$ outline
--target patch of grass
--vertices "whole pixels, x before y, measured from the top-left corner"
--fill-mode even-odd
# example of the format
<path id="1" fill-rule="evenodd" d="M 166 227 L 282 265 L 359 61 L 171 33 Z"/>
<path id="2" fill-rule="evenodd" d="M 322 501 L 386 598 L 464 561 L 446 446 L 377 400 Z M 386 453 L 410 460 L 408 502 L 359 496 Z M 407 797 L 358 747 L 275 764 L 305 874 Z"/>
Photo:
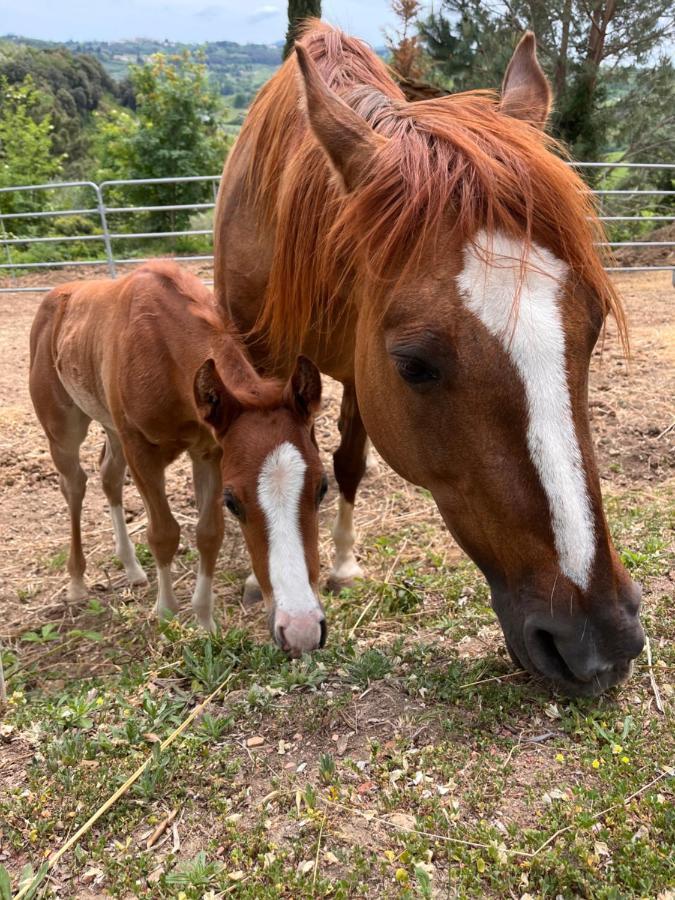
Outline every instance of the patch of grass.
<path id="1" fill-rule="evenodd" d="M 610 518 L 620 547 L 636 554 L 633 572 L 645 582 L 644 620 L 651 639 L 655 675 L 667 712 L 658 714 L 643 659 L 630 683 L 599 699 L 570 701 L 514 671 L 498 638 L 484 579 L 471 563 L 451 565 L 419 540 L 420 527 L 369 544 L 365 568 L 375 576 L 327 604 L 331 632 L 326 650 L 292 661 L 269 641 L 262 622 L 206 636 L 190 622 L 146 623 L 147 611 L 123 592 L 105 604 L 92 597 L 58 633 L 33 626 L 36 637 L 2 653 L 10 681 L 9 706 L 0 734 L 0 752 L 18 763 L 0 796 L 0 829 L 14 891 L 27 857 L 35 869 L 150 755 L 151 763 L 143 776 L 67 856 L 68 892 L 89 891 L 103 895 L 201 898 L 229 893 L 242 899 L 460 896 L 487 899 L 514 896 L 658 897 L 675 879 L 670 849 L 675 842 L 673 698 L 675 694 L 675 625 L 668 586 L 670 513 L 666 500 L 633 507 L 625 496 L 610 502 Z M 159 746 L 205 695 L 229 676 L 226 690 L 167 752 Z M 73 653 L 113 663 L 100 674 L 68 677 Z M 147 838 L 173 809 L 180 847 L 169 829 L 152 850 L 145 850 Z M 87 887 L 81 877 L 92 868 L 103 873 Z M 32 664 L 15 677 L 15 666 L 29 653 Z"/>
<path id="2" fill-rule="evenodd" d="M 64 549 L 55 554 L 47 560 L 47 567 L 50 571 L 54 572 L 63 570 L 66 565 L 68 557 L 68 551 Z"/>

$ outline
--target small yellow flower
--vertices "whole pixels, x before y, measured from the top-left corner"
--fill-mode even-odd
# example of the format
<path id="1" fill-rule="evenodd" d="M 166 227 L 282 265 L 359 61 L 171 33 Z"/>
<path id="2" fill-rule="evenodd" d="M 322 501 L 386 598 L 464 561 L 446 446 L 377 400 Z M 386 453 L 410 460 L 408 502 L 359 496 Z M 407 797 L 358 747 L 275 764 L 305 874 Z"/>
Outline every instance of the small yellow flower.
<path id="1" fill-rule="evenodd" d="M 394 851 L 389 849 L 384 851 L 384 855 L 386 859 L 390 862 L 391 862 L 395 859 L 396 855 Z"/>
<path id="2" fill-rule="evenodd" d="M 599 769 L 602 762 L 598 759 L 594 759 L 592 763 L 592 767 L 595 769 Z"/>
<path id="3" fill-rule="evenodd" d="M 555 757 L 555 760 L 560 763 L 564 763 L 565 759 L 564 755 L 561 753 L 557 753 Z"/>
<path id="4" fill-rule="evenodd" d="M 622 748 L 623 749 L 621 745 L 617 743 L 613 743 L 611 746 L 612 753 L 616 755 L 622 752 Z"/>
<path id="5" fill-rule="evenodd" d="M 621 757 L 621 762 L 625 764 L 627 764 L 630 762 L 630 758 L 627 756 L 625 755 Z"/>
<path id="6" fill-rule="evenodd" d="M 100 707 L 101 706 L 105 703 L 104 698 L 100 696 L 99 695 L 96 699 L 96 706 Z"/>
<path id="7" fill-rule="evenodd" d="M 409 876 L 407 871 L 402 868 L 398 868 L 395 873 L 395 877 L 398 882 L 403 884 L 409 880 Z"/>

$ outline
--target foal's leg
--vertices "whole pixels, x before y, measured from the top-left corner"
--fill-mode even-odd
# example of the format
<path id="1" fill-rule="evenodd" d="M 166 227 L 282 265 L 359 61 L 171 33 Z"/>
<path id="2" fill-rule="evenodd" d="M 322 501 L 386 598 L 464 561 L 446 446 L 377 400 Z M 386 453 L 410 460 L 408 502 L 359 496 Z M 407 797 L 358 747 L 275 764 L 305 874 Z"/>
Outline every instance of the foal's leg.
<path id="1" fill-rule="evenodd" d="M 84 578 L 86 563 L 82 548 L 81 529 L 81 512 L 86 489 L 87 477 L 80 464 L 79 452 L 81 444 L 86 436 L 91 419 L 72 403 L 61 410 L 62 416 L 56 428 L 54 421 L 48 433 L 51 456 L 60 476 L 60 487 L 69 507 L 71 526 L 71 540 L 67 567 L 70 577 L 68 599 L 75 601 L 83 599 L 88 594 Z"/>
<path id="2" fill-rule="evenodd" d="M 216 626 L 213 617 L 213 597 L 212 584 L 217 559 L 222 543 L 224 531 L 224 521 L 222 505 L 222 479 L 220 467 L 220 452 L 204 454 L 191 453 L 195 494 L 199 514 L 196 537 L 199 554 L 199 568 L 195 590 L 192 597 L 192 610 L 200 623 L 206 630 L 215 631 Z"/>
<path id="3" fill-rule="evenodd" d="M 353 509 L 357 490 L 366 468 L 367 436 L 358 407 L 354 384 L 344 384 L 343 394 L 338 425 L 341 435 L 340 444 L 333 457 L 335 476 L 340 490 L 337 516 L 333 528 L 333 537 L 335 545 L 335 562 L 328 581 L 329 588 L 336 592 L 352 584 L 354 579 L 364 576 L 354 554 L 355 535 L 353 523 Z"/>
<path id="4" fill-rule="evenodd" d="M 129 582 L 133 585 L 147 585 L 148 579 L 136 557 L 134 546 L 128 534 L 123 507 L 123 485 L 126 468 L 126 462 L 120 440 L 114 431 L 106 429 L 106 439 L 100 472 L 103 489 L 109 504 L 115 539 L 116 554 L 122 563 Z"/>
<path id="5" fill-rule="evenodd" d="M 155 609 L 160 618 L 169 613 L 177 613 L 179 606 L 173 590 L 171 575 L 171 564 L 179 545 L 180 529 L 170 510 L 165 491 L 165 468 L 172 459 L 161 453 L 161 448 L 148 443 L 141 435 L 123 435 L 123 444 L 127 462 L 137 487 L 143 499 L 148 518 L 147 538 L 157 566 L 158 594 Z"/>

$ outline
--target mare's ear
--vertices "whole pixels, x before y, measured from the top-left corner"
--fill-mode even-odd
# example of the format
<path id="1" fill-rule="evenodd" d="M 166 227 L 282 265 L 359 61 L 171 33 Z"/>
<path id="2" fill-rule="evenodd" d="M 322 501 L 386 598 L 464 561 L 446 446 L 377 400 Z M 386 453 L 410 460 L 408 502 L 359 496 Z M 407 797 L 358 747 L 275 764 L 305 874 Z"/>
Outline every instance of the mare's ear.
<path id="1" fill-rule="evenodd" d="M 326 85 L 316 65 L 302 44 L 296 43 L 295 48 L 309 122 L 315 136 L 327 155 L 347 191 L 352 191 L 357 187 L 371 163 L 378 149 L 386 143 L 387 139 L 373 130 L 364 119 L 360 116 Z"/>
<path id="2" fill-rule="evenodd" d="M 314 417 L 320 408 L 322 387 L 320 372 L 314 363 L 304 356 L 299 356 L 297 360 L 295 370 L 284 391 L 285 399 L 302 418 L 308 421 Z"/>
<path id="3" fill-rule="evenodd" d="M 216 432 L 221 433 L 225 432 L 243 408 L 235 396 L 225 385 L 220 377 L 213 359 L 209 359 L 204 362 L 195 375 L 194 384 L 194 395 L 197 408 L 202 419 L 214 428 Z"/>
<path id="4" fill-rule="evenodd" d="M 552 92 L 548 81 L 537 60 L 535 35 L 531 31 L 527 31 L 519 42 L 509 63 L 502 84 L 502 96 L 500 107 L 503 112 L 513 117 L 528 121 L 541 129 L 545 127 L 552 106 Z"/>

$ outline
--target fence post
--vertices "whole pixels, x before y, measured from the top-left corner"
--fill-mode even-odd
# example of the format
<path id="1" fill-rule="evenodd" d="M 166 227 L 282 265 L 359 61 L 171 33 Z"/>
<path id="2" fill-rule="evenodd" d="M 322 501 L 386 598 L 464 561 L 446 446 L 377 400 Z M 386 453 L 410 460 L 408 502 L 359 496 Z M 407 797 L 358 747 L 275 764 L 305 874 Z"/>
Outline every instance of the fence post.
<path id="1" fill-rule="evenodd" d="M 95 192 L 102 230 L 103 230 L 103 237 L 109 272 L 110 276 L 114 278 L 116 275 L 116 270 L 111 241 L 102 191 L 98 184 L 91 182 L 91 186 Z"/>

